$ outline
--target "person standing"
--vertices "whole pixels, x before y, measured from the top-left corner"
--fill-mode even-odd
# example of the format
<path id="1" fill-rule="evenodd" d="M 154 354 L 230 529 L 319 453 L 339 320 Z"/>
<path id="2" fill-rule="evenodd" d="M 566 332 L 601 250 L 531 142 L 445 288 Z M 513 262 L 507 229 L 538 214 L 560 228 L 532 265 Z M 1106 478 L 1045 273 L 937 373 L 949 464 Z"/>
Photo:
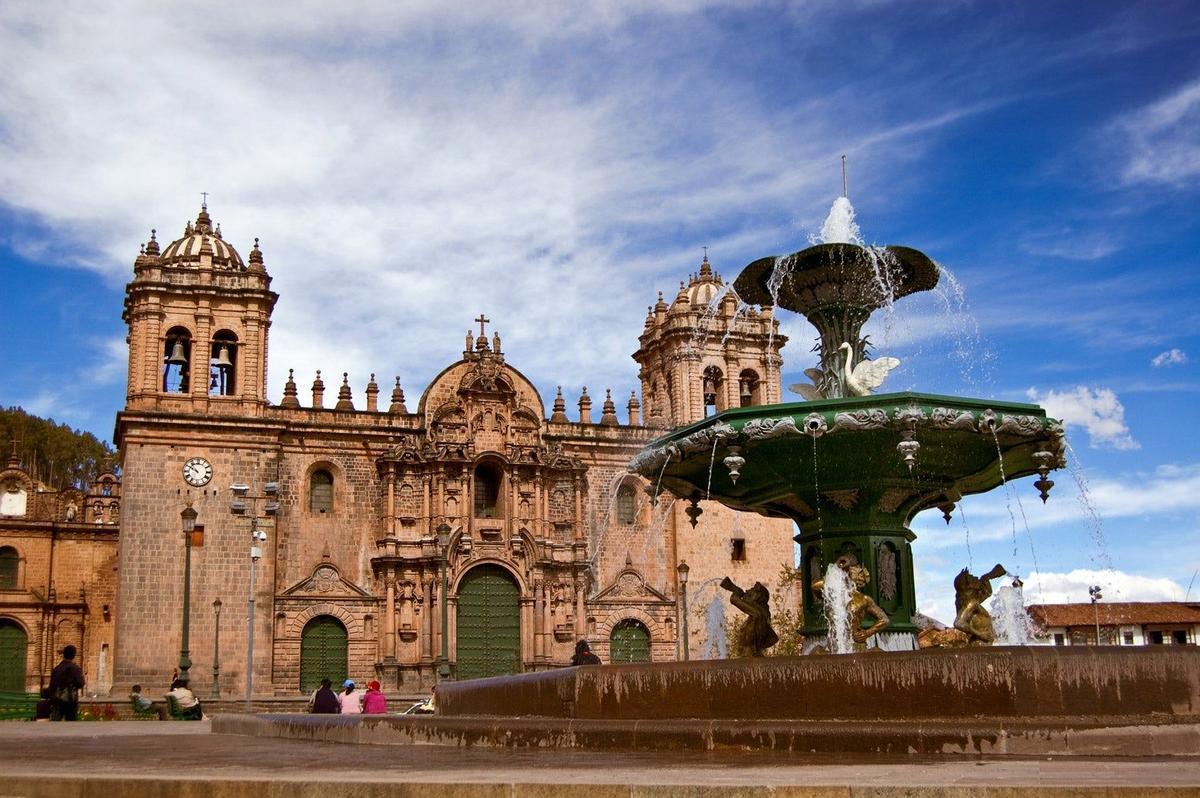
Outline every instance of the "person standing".
<path id="1" fill-rule="evenodd" d="M 356 690 L 355 684 L 352 680 L 348 679 L 343 682 L 344 691 L 337 696 L 340 704 L 340 714 L 361 714 L 362 710 L 362 693 Z"/>
<path id="2" fill-rule="evenodd" d="M 341 710 L 340 703 L 337 695 L 331 690 L 331 681 L 328 679 L 323 679 L 319 688 L 315 691 L 311 703 L 311 712 L 317 714 L 338 714 Z"/>
<path id="3" fill-rule="evenodd" d="M 385 696 L 381 691 L 381 684 L 376 680 L 371 680 L 367 686 L 367 690 L 363 698 L 362 710 L 364 714 L 385 714 L 387 711 L 387 701 Z"/>
<path id="4" fill-rule="evenodd" d="M 85 684 L 82 669 L 75 661 L 76 649 L 73 645 L 66 645 L 62 651 L 62 661 L 52 670 L 49 686 L 51 705 L 51 720 L 75 721 L 77 717 L 79 695 Z"/>

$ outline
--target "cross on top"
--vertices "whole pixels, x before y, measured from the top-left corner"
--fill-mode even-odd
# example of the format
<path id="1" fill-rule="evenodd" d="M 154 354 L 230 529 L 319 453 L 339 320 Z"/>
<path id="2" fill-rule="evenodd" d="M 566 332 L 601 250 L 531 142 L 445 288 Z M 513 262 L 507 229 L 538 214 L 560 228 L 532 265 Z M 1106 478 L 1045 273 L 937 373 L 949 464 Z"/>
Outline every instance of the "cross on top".
<path id="1" fill-rule="evenodd" d="M 485 337 L 485 332 L 484 325 L 492 321 L 482 314 L 477 318 L 473 320 L 480 324 L 480 334 L 479 334 L 481 338 Z"/>
<path id="2" fill-rule="evenodd" d="M 209 192 L 201 192 L 202 196 L 202 203 L 205 208 L 207 204 L 207 193 Z"/>

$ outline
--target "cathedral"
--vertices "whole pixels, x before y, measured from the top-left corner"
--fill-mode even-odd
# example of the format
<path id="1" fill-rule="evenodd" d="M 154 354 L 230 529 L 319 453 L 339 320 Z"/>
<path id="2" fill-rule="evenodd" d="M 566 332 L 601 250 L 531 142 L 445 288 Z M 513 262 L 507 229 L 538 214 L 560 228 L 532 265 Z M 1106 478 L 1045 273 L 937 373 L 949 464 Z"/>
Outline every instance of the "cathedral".
<path id="1" fill-rule="evenodd" d="M 268 337 L 277 296 L 257 238 L 245 259 L 222 235 L 204 206 L 178 239 L 161 248 L 153 232 L 134 262 L 122 316 L 128 327 L 128 390 L 114 429 L 122 467 L 85 493 L 35 484 L 13 459 L 0 476 L 0 689 L 35 689 L 44 682 L 63 644 L 76 644 L 92 693 L 118 692 L 135 683 L 164 687 L 178 669 L 201 696 L 297 696 L 323 680 L 378 678 L 389 692 L 426 693 L 439 679 L 466 679 L 566 666 L 578 640 L 586 640 L 605 663 L 712 657 L 723 652 L 720 578 L 772 586 L 793 557 L 791 522 L 731 511 L 699 496 L 677 501 L 626 469 L 631 456 L 665 431 L 730 407 L 779 402 L 782 337 L 770 308 L 741 310 L 706 258 L 668 303 L 660 292 L 635 343 L 641 391 L 621 404 L 606 390 L 597 412 L 585 387 L 569 409 L 561 387 L 548 406 L 532 382 L 506 360 L 500 336 L 477 309 L 462 309 L 466 341 L 446 341 L 446 366 L 414 401 L 399 383 L 370 376 L 361 393 L 344 372 L 319 372 L 303 390 L 291 372 L 276 402 L 267 387 Z"/>

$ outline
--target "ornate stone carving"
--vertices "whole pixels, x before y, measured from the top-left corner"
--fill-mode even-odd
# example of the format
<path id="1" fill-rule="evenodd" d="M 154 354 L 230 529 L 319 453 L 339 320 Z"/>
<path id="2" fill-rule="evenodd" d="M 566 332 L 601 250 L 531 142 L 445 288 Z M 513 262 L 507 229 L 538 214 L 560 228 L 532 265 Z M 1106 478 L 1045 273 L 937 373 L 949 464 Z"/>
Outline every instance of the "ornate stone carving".
<path id="1" fill-rule="evenodd" d="M 746 423 L 741 430 L 743 436 L 751 440 L 766 439 L 788 434 L 799 435 L 800 431 L 796 426 L 795 419 L 789 416 L 782 418 L 770 418 L 756 419 Z"/>
<path id="2" fill-rule="evenodd" d="M 839 413 L 835 415 L 834 424 L 830 431 L 832 433 L 844 430 L 861 430 L 878 429 L 886 427 L 888 422 L 888 417 L 886 411 L 879 409 L 864 409 L 848 413 Z"/>
<path id="3" fill-rule="evenodd" d="M 974 415 L 968 411 L 958 411 L 945 408 L 935 408 L 931 414 L 931 420 L 934 427 L 942 429 L 958 429 L 976 431 L 976 421 Z"/>
<path id="4" fill-rule="evenodd" d="M 886 513 L 893 513 L 897 511 L 901 504 L 913 495 L 911 490 L 899 488 L 890 488 L 885 491 L 881 497 L 877 506 L 880 511 Z"/>
<path id="5" fill-rule="evenodd" d="M 833 490 L 823 492 L 823 496 L 839 507 L 845 510 L 853 510 L 858 501 L 860 492 L 859 489 L 848 489 L 844 490 Z"/>

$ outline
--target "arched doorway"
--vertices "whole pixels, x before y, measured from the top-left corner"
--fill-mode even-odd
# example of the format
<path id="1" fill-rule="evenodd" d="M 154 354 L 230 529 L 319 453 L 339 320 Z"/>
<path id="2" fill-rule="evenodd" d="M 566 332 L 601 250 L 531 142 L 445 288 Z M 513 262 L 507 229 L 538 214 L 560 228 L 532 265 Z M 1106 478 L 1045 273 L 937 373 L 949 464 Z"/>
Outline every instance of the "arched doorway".
<path id="1" fill-rule="evenodd" d="M 26 692 L 26 659 L 28 647 L 28 638 L 23 628 L 11 620 L 0 620 L 0 692 Z"/>
<path id="2" fill-rule="evenodd" d="M 521 671 L 519 589 L 511 575 L 504 569 L 495 565 L 482 565 L 469 570 L 460 584 L 457 614 L 457 678 L 461 680 L 517 673 Z"/>
<path id="3" fill-rule="evenodd" d="M 651 662 L 649 630 L 640 622 L 632 619 L 621 620 L 614 628 L 610 636 L 610 662 L 615 663 Z"/>
<path id="4" fill-rule="evenodd" d="M 329 678 L 336 691 L 348 675 L 348 637 L 346 629 L 342 623 L 332 616 L 318 616 L 307 623 L 302 634 L 300 658 L 300 690 L 307 694 L 319 687 L 322 679 Z"/>

